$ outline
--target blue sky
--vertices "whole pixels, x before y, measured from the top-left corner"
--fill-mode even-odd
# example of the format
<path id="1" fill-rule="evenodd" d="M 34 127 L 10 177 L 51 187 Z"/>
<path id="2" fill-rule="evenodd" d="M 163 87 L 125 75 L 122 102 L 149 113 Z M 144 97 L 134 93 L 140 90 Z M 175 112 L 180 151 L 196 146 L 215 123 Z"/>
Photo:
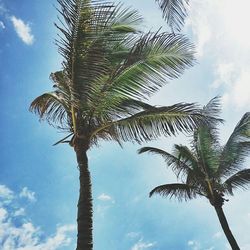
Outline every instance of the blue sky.
<path id="1" fill-rule="evenodd" d="M 35 0 L 15 1 L 0 0 L 0 92 L 2 141 L 0 147 L 1 152 L 0 163 L 0 243 L 3 250 L 11 249 L 26 250 L 66 250 L 74 248 L 75 234 L 76 203 L 78 196 L 78 175 L 74 153 L 68 145 L 51 146 L 64 135 L 43 123 L 39 123 L 37 117 L 28 112 L 29 103 L 38 95 L 51 89 L 49 74 L 61 68 L 61 60 L 53 43 L 56 36 L 56 30 L 53 24 L 56 19 L 57 14 L 52 1 L 46 0 L 41 1 Z M 167 171 L 162 160 L 152 156 L 145 155 L 137 156 L 138 145 L 125 144 L 123 150 L 115 143 L 103 143 L 100 147 L 92 150 L 89 154 L 93 183 L 94 211 L 94 234 L 95 250 L 167 250 L 218 250 L 229 249 L 214 211 L 207 201 L 201 199 L 185 203 L 163 199 L 159 197 L 148 198 L 148 193 L 154 186 L 175 180 L 171 172 Z M 221 95 L 223 102 L 223 118 L 227 121 L 221 128 L 221 139 L 223 143 L 244 113 L 250 109 L 250 47 L 249 43 L 250 31 L 248 26 L 250 19 L 248 12 L 250 5 L 247 0 L 232 1 L 220 0 L 193 0 L 190 7 L 190 13 L 184 31 L 197 46 L 197 64 L 180 78 L 168 84 L 149 101 L 156 105 L 169 105 L 179 102 L 198 102 L 203 105 L 216 95 Z M 230 202 L 225 204 L 225 212 L 228 217 L 231 228 L 242 249 L 246 250 L 250 249 L 249 233 L 250 229 L 250 191 L 236 193 L 236 197 L 230 197 Z M 153 0 L 124 0 L 124 4 L 134 6 L 145 18 L 145 29 L 156 29 L 163 24 L 163 30 L 168 28 L 161 18 L 161 14 Z M 174 143 L 184 143 L 188 140 L 181 135 L 174 138 L 163 138 L 148 144 L 170 150 Z M 249 167 L 249 159 L 245 166 Z"/>

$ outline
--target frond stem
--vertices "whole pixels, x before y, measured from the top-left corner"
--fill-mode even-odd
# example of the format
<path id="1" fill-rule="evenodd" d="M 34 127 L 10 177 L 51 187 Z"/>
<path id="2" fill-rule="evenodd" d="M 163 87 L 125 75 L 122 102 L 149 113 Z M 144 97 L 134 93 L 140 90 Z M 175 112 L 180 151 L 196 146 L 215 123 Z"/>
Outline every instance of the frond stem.
<path id="1" fill-rule="evenodd" d="M 71 109 L 72 116 L 73 128 L 74 134 L 76 134 L 76 122 L 75 109 L 73 105 L 72 104 Z"/>

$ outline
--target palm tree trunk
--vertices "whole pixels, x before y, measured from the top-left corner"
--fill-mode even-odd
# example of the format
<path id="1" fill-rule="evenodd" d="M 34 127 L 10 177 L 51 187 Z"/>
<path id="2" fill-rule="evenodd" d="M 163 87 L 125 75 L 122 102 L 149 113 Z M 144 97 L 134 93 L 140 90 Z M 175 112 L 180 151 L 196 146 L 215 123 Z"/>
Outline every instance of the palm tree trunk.
<path id="1" fill-rule="evenodd" d="M 92 198 L 91 185 L 91 178 L 90 173 L 88 169 L 88 163 L 87 152 L 80 145 L 76 145 L 75 148 L 77 159 L 80 174 L 79 178 L 80 182 L 80 191 L 78 203 L 77 224 L 78 224 L 77 245 L 76 250 L 93 250 L 93 238 L 92 234 L 93 222 Z"/>
<path id="2" fill-rule="evenodd" d="M 232 250 L 240 250 L 240 249 L 230 229 L 224 213 L 222 207 L 217 207 L 219 206 L 215 207 L 216 212 L 218 216 L 220 223 L 225 234 L 232 248 Z"/>

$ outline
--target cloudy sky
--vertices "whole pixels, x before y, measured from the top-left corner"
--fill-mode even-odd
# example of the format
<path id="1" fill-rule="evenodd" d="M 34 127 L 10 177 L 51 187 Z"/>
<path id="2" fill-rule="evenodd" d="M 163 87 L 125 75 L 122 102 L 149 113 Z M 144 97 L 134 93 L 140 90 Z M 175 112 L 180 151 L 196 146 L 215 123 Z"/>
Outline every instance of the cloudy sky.
<path id="1" fill-rule="evenodd" d="M 37 117 L 28 112 L 29 103 L 38 95 L 51 89 L 49 74 L 61 68 L 61 59 L 54 44 L 56 33 L 53 23 L 58 17 L 53 5 L 56 1 L 46 0 L 41 1 L 35 0 L 16 1 L 12 0 L 0 0 L 0 79 L 1 129 L 2 133 L 0 165 L 0 248 L 4 250 L 65 250 L 74 249 L 75 233 L 76 204 L 78 195 L 78 174 L 74 154 L 67 145 L 52 147 L 53 143 L 64 136 L 44 123 L 39 123 Z M 207 201 L 202 199 L 184 203 L 163 199 L 159 197 L 148 198 L 148 193 L 154 186 L 169 182 L 175 181 L 173 175 L 167 171 L 162 160 L 155 157 L 146 155 L 138 156 L 136 152 L 138 145 L 125 144 L 123 149 L 112 143 L 104 143 L 89 153 L 93 182 L 94 212 L 94 234 L 95 250 L 180 250 L 220 250 L 229 249 L 214 211 Z M 197 64 L 180 78 L 168 84 L 149 101 L 156 105 L 168 105 L 180 102 L 197 102 L 203 105 L 216 95 L 222 96 L 223 108 L 222 117 L 227 121 L 221 128 L 221 142 L 225 141 L 243 114 L 250 109 L 250 29 L 249 0 L 232 1 L 224 0 L 191 0 L 189 17 L 183 30 L 197 46 Z M 249 233 L 250 229 L 250 191 L 236 193 L 224 207 L 232 230 L 242 250 L 250 249 Z M 145 19 L 145 29 L 156 29 L 160 26 L 167 30 L 166 24 L 162 21 L 160 12 L 153 0 L 123 0 L 124 3 L 138 9 Z M 182 135 L 174 138 L 164 138 L 149 144 L 170 150 L 174 143 L 186 143 L 186 138 Z M 249 159 L 245 166 L 249 167 Z"/>

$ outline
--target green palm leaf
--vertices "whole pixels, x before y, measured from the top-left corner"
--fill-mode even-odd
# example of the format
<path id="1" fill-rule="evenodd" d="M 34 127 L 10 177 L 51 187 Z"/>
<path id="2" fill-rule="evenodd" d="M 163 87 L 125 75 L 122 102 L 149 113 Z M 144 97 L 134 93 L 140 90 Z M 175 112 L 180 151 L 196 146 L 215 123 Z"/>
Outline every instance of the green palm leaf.
<path id="1" fill-rule="evenodd" d="M 120 93 L 131 94 L 137 97 L 143 97 L 146 95 L 154 93 L 159 87 L 166 83 L 165 77 L 172 79 L 177 77 L 183 73 L 184 69 L 193 65 L 194 57 L 194 47 L 184 35 L 176 35 L 165 33 L 157 34 L 159 33 L 149 33 L 139 38 L 139 39 L 135 44 L 123 65 L 119 66 L 112 76 L 112 86 L 116 92 L 117 89 Z"/>
<path id="2" fill-rule="evenodd" d="M 131 98 L 139 100 L 145 99 L 157 91 L 162 86 L 167 83 L 167 79 L 171 79 L 176 78 L 182 74 L 185 69 L 193 65 L 194 57 L 194 53 L 193 46 L 186 37 L 179 35 L 174 35 L 166 33 L 159 34 L 157 33 L 148 33 L 137 40 L 134 45 L 129 51 L 126 60 L 120 62 L 115 68 L 111 76 L 109 77 L 104 77 L 99 81 L 94 84 L 92 90 L 89 92 L 93 103 L 97 104 L 94 111 L 94 115 L 106 114 L 108 112 L 114 112 L 119 104 Z"/>
<path id="3" fill-rule="evenodd" d="M 197 138 L 196 149 L 196 153 L 198 157 L 198 160 L 203 169 L 204 173 L 209 177 L 207 178 L 212 178 L 217 170 L 219 166 L 218 153 L 219 146 L 216 142 L 215 144 L 214 138 L 212 134 L 212 129 L 209 128 L 211 127 L 206 126 L 203 126 L 199 127 L 196 134 Z"/>
<path id="4" fill-rule="evenodd" d="M 115 132 L 115 136 L 120 138 L 121 141 L 132 141 L 139 142 L 148 141 L 157 138 L 162 135 L 168 136 L 180 132 L 191 132 L 196 125 L 204 120 L 204 116 L 200 113 L 200 109 L 196 105 L 192 104 L 184 104 L 180 103 L 167 107 L 153 107 L 137 113 L 127 118 L 119 120 L 105 124 L 101 127 L 92 133 L 92 137 L 96 136 L 99 133 L 105 132 L 112 135 L 109 131 Z"/>
<path id="5" fill-rule="evenodd" d="M 250 136 L 249 132 L 250 130 L 250 112 L 249 112 L 245 114 L 236 126 L 232 134 L 231 135 L 223 148 L 220 159 L 220 166 L 218 170 L 218 175 L 223 176 L 228 176 L 233 172 L 238 170 L 241 166 L 244 161 L 246 156 L 248 156 L 250 148 L 250 140 L 249 142 Z"/>
<path id="6" fill-rule="evenodd" d="M 230 193 L 231 194 L 233 194 L 233 190 L 236 189 L 240 188 L 245 190 L 250 183 L 250 169 L 244 169 L 240 171 L 239 171 L 230 177 L 224 182 L 223 186 L 225 187 L 226 191 Z"/>
<path id="7" fill-rule="evenodd" d="M 174 30 L 180 31 L 183 25 L 184 25 L 184 21 L 187 15 L 187 11 L 186 6 L 189 2 L 189 0 L 154 0 L 157 2 L 163 13 L 163 16 L 166 20 L 170 27 Z"/>
<path id="8" fill-rule="evenodd" d="M 116 7 L 112 4 L 106 2 L 98 1 L 90 2 L 92 1 L 63 0 L 59 0 L 59 2 L 61 9 L 59 10 L 64 20 L 61 26 L 56 25 L 59 30 L 63 35 L 57 40 L 57 44 L 61 53 L 65 60 L 63 64 L 65 71 L 66 71 L 75 95 L 75 99 L 81 98 L 81 100 L 87 102 L 92 85 L 96 80 L 101 78 L 110 72 L 110 55 L 114 48 L 127 39 L 128 34 L 136 32 L 136 27 L 140 22 L 141 18 L 136 11 L 132 11 L 129 9 L 122 9 L 120 5 Z"/>
<path id="9" fill-rule="evenodd" d="M 147 152 L 150 153 L 154 154 L 159 155 L 164 159 L 168 166 L 170 166 L 178 178 L 181 173 L 183 174 L 181 175 L 186 175 L 186 177 L 191 170 L 192 172 L 192 165 L 190 169 L 190 163 L 185 160 L 181 159 L 181 157 L 179 157 L 179 153 L 175 151 L 174 154 L 171 154 L 163 150 L 157 148 L 151 147 L 144 147 L 138 150 L 138 152 L 139 154 Z"/>
<path id="10" fill-rule="evenodd" d="M 179 201 L 188 200 L 195 198 L 196 198 L 197 195 L 196 188 L 188 185 L 186 184 L 178 183 L 174 183 L 172 184 L 167 184 L 158 186 L 151 191 L 149 195 L 151 197 L 152 195 L 159 194 L 162 196 L 166 197 L 169 196 L 170 198 L 174 197 L 178 199 Z"/>
<path id="11" fill-rule="evenodd" d="M 60 126 L 60 128 L 68 129 L 72 127 L 72 123 L 70 117 L 71 117 L 70 113 L 70 109 L 67 102 L 67 99 L 63 98 L 61 98 L 60 94 L 57 92 L 51 92 L 49 93 L 45 93 L 38 97 L 34 100 L 33 101 L 30 106 L 30 111 L 35 113 L 39 115 L 41 119 L 45 118 L 49 123 L 51 125 L 56 125 Z M 63 126 L 67 125 L 67 127 Z"/>

